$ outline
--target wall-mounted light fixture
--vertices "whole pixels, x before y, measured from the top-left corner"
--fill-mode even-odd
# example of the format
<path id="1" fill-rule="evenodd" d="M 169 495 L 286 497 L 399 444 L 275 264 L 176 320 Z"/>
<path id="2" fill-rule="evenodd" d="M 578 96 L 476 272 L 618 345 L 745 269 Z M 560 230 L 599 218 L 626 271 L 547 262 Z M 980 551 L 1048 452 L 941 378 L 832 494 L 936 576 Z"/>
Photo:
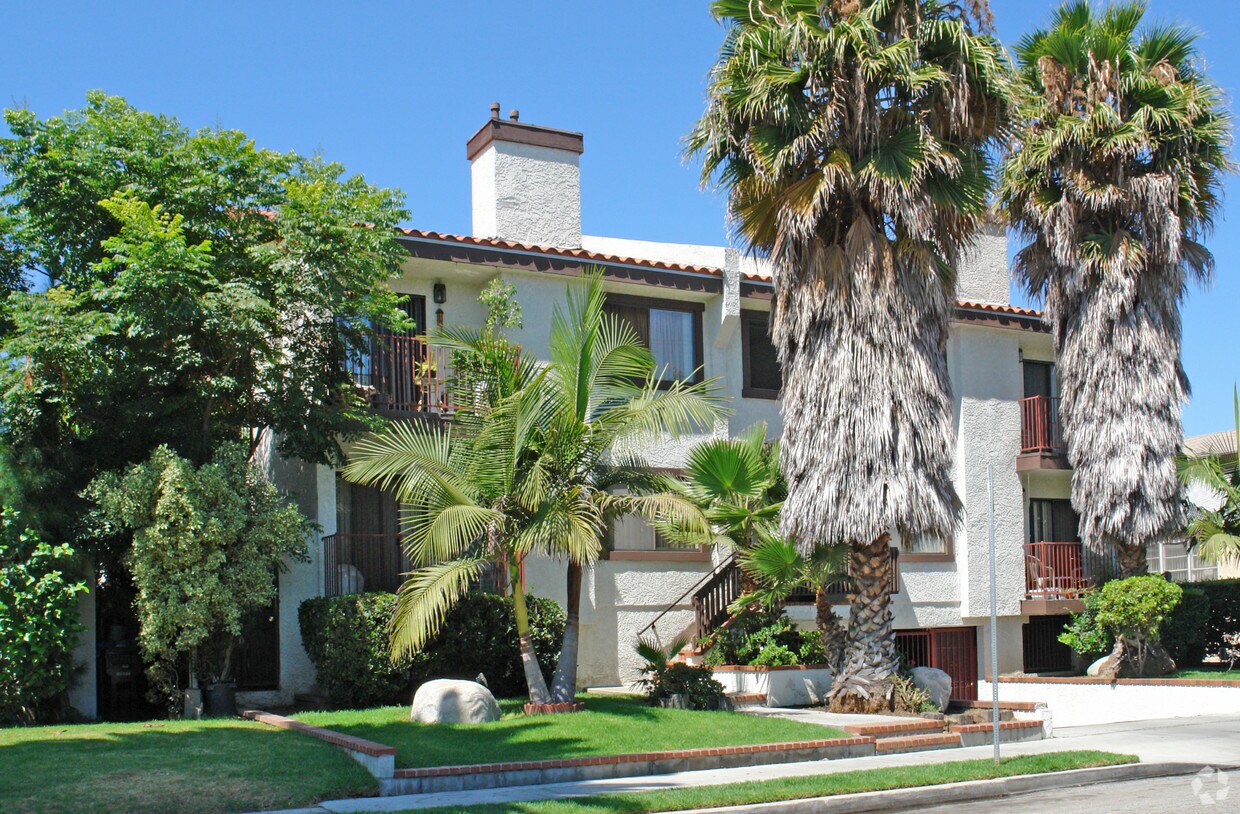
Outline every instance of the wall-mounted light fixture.
<path id="1" fill-rule="evenodd" d="M 446 303 L 446 285 L 440 281 L 433 284 L 433 303 L 440 304 Z"/>

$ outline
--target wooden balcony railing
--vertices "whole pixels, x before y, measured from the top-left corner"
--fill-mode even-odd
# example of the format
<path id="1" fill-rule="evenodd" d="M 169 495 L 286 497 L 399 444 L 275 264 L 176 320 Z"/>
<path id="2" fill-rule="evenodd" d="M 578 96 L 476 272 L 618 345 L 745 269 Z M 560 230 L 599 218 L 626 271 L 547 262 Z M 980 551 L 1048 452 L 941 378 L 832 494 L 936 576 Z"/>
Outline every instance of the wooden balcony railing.
<path id="1" fill-rule="evenodd" d="M 394 414 L 444 414 L 456 409 L 452 395 L 451 351 L 428 344 L 426 337 L 382 334 L 371 341 L 370 353 L 362 353 L 349 360 L 349 372 L 374 409 Z"/>
<path id="2" fill-rule="evenodd" d="M 1080 542 L 1031 542 L 1024 545 L 1026 573 L 1026 598 L 1077 599 L 1086 591 L 1118 576 L 1119 571 L 1118 556 L 1113 553 L 1099 554 L 1086 550 Z"/>
<path id="3" fill-rule="evenodd" d="M 324 557 L 325 595 L 332 596 L 368 592 L 396 592 L 402 585 L 412 566 L 404 554 L 399 535 L 393 534 L 362 534 L 339 533 L 323 537 Z M 508 594 L 508 570 L 505 563 L 495 562 L 488 565 L 478 580 L 471 586 L 471 590 L 504 595 Z M 522 565 L 521 579 L 524 584 L 524 569 Z"/>
<path id="4" fill-rule="evenodd" d="M 1021 400 L 1021 453 L 1049 453 L 1062 454 L 1066 452 L 1066 446 L 1059 417 L 1059 397 L 1033 396 Z"/>

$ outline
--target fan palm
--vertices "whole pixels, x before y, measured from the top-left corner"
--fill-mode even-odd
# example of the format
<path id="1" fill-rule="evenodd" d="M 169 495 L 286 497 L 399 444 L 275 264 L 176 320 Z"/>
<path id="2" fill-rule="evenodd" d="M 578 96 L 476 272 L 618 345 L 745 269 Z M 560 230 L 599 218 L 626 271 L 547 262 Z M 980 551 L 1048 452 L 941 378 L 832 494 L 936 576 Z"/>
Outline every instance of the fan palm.
<path id="1" fill-rule="evenodd" d="M 770 258 L 775 288 L 773 334 L 784 376 L 782 464 L 789 491 L 781 516 L 782 531 L 807 552 L 822 544 L 850 544 L 856 589 L 851 609 L 849 653 L 832 689 L 834 707 L 853 710 L 888 706 L 897 663 L 889 603 L 890 529 L 948 536 L 958 522 L 959 504 L 951 479 L 954 435 L 945 348 L 955 289 L 954 265 L 983 222 L 989 185 L 987 151 L 1005 132 L 1011 92 L 1003 49 L 984 29 L 985 3 L 962 4 L 932 0 L 716 0 L 712 10 L 729 28 L 711 79 L 706 112 L 689 137 L 689 149 L 703 158 L 703 180 L 726 188 L 734 227 L 749 249 Z"/>
<path id="2" fill-rule="evenodd" d="M 652 491 L 657 481 L 637 454 L 622 449 L 660 432 L 681 432 L 716 419 L 721 411 L 711 383 L 658 385 L 653 358 L 628 325 L 604 314 L 602 281 L 594 274 L 569 287 L 567 303 L 552 313 L 550 362 L 536 363 L 492 330 L 444 329 L 432 341 L 452 350 L 465 377 L 457 387 L 474 401 L 457 412 L 448 429 L 432 423 L 395 424 L 357 444 L 344 474 L 351 479 L 394 491 L 405 505 L 404 532 L 407 555 L 416 567 L 401 590 L 392 627 L 394 652 L 415 652 L 435 633 L 448 610 L 493 562 L 505 563 L 514 604 L 521 656 L 533 704 L 570 701 L 575 687 L 581 572 L 598 557 L 607 525 L 617 515 L 631 513 L 703 528 L 706 520 L 693 505 L 679 496 Z M 523 560 L 533 552 L 569 561 L 568 620 L 558 673 L 549 689 L 533 648 L 521 575 Z"/>
<path id="3" fill-rule="evenodd" d="M 1200 70 L 1192 32 L 1176 24 L 1139 28 L 1146 5 L 1136 1 L 1095 10 L 1086 1 L 1062 5 L 1047 28 L 1025 36 L 1016 47 L 1022 94 L 1021 127 L 1003 171 L 1001 198 L 1012 224 L 1030 242 L 1016 255 L 1015 272 L 1032 293 L 1043 296 L 1058 359 L 1062 422 L 1072 468 L 1072 504 L 1080 516 L 1082 542 L 1099 553 L 1117 551 L 1124 576 L 1145 572 L 1147 547 L 1184 528 L 1175 457 L 1182 440 L 1181 407 L 1189 388 L 1180 360 L 1181 330 L 1179 306 L 1189 280 L 1209 277 L 1214 260 L 1200 241 L 1209 232 L 1219 201 L 1221 175 L 1228 171 L 1229 120 L 1221 92 Z"/>
<path id="4" fill-rule="evenodd" d="M 829 588 L 847 576 L 848 550 L 846 546 L 821 545 L 804 554 L 796 545 L 781 537 L 768 537 L 739 554 L 740 566 L 752 577 L 757 587 L 737 600 L 733 607 L 739 609 L 758 603 L 771 607 L 782 605 L 793 592 L 802 587 L 808 587 L 815 592 L 816 624 L 821 633 L 828 663 L 834 672 L 840 669 L 846 643 L 846 629 L 830 603 Z"/>

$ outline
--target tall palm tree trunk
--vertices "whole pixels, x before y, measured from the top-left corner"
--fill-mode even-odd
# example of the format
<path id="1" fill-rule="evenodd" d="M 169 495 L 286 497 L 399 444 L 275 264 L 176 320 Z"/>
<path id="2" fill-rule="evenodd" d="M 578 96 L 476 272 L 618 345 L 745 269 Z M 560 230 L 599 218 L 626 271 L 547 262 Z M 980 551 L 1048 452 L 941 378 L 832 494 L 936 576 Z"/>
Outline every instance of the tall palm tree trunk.
<path id="1" fill-rule="evenodd" d="M 509 575 L 514 604 L 514 610 L 519 641 L 520 654 L 529 692 L 530 702 L 534 704 L 550 704 L 550 694 L 536 654 L 531 633 L 524 586 L 521 577 L 521 559 L 515 558 L 509 566 Z"/>
<path id="2" fill-rule="evenodd" d="M 581 563 L 570 559 L 567 571 L 566 626 L 558 663 L 551 687 L 552 703 L 560 704 L 573 702 L 575 696 L 578 665 L 580 602 L 583 579 L 583 569 Z"/>
<path id="3" fill-rule="evenodd" d="M 852 550 L 852 577 L 855 587 L 851 600 L 847 650 L 842 667 L 836 672 L 831 693 L 831 710 L 841 712 L 878 712 L 891 709 L 892 680 L 898 669 L 898 657 L 895 649 L 888 579 L 893 563 L 889 545 L 889 535 L 883 535 L 868 544 L 854 546 Z"/>
<path id="4" fill-rule="evenodd" d="M 1058 353 L 1062 419 L 1072 467 L 1072 502 L 1081 519 L 1080 537 L 1093 551 L 1118 553 L 1121 576 L 1135 576 L 1147 572 L 1146 548 L 1168 538 L 1185 525 L 1175 456 L 1182 442 L 1181 410 L 1189 389 L 1180 361 L 1181 328 L 1175 291 L 1183 287 L 1182 272 L 1130 267 L 1134 261 L 1123 248 L 1097 266 L 1090 262 L 1066 279 L 1054 281 L 1049 301 Z"/>
<path id="5" fill-rule="evenodd" d="M 846 645 L 847 631 L 840 617 L 835 613 L 825 586 L 819 585 L 815 590 L 816 625 L 822 636 L 826 661 L 834 674 L 840 672 Z"/>

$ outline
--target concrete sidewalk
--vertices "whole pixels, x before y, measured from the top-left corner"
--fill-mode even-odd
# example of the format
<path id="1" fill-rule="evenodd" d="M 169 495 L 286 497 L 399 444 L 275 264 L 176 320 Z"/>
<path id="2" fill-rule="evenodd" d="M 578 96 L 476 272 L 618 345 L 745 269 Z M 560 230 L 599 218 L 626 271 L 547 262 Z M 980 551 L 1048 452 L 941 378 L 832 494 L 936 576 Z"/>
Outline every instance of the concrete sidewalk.
<path id="1" fill-rule="evenodd" d="M 516 802 L 712 785 L 903 766 L 915 766 L 991 757 L 993 751 L 990 745 L 949 750 L 682 773 L 461 792 L 350 799 L 324 802 L 303 812 L 387 812 L 452 805 L 465 807 L 490 803 Z M 1240 765 L 1240 716 L 1210 716 L 1057 729 L 1053 739 L 1002 745 L 1004 756 L 1090 749 L 1137 755 L 1144 762 Z"/>

